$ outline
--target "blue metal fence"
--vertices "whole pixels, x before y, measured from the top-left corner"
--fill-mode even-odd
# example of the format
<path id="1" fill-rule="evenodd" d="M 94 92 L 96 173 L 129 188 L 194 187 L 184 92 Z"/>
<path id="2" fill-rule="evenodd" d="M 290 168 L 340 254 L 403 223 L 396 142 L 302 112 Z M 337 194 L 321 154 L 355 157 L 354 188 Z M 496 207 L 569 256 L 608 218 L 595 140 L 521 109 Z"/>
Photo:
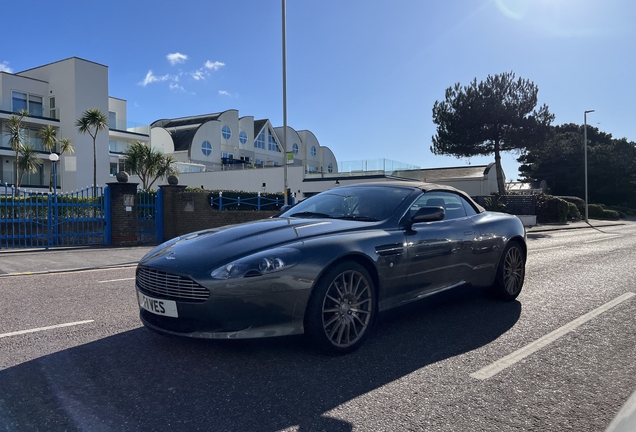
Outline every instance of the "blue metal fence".
<path id="1" fill-rule="evenodd" d="M 104 188 L 96 187 L 94 192 L 92 187 L 72 193 L 59 194 L 55 191 L 50 193 L 16 191 L 6 184 L 0 187 L 0 248 L 46 248 L 58 246 L 93 245 L 105 243 L 105 209 Z"/>
<path id="2" fill-rule="evenodd" d="M 217 197 L 210 197 L 210 204 L 220 210 L 227 209 L 236 209 L 241 206 L 246 206 L 245 210 L 255 209 L 256 210 L 277 210 L 284 205 L 284 198 L 272 198 L 261 196 L 260 193 L 257 195 L 244 198 L 239 197 L 235 198 L 224 196 L 221 191 Z M 290 204 L 294 205 L 294 198 L 290 196 Z"/>
<path id="3" fill-rule="evenodd" d="M 140 243 L 163 243 L 163 192 L 160 188 L 156 193 L 151 191 L 139 191 L 137 194 L 137 205 L 139 225 L 139 239 Z"/>

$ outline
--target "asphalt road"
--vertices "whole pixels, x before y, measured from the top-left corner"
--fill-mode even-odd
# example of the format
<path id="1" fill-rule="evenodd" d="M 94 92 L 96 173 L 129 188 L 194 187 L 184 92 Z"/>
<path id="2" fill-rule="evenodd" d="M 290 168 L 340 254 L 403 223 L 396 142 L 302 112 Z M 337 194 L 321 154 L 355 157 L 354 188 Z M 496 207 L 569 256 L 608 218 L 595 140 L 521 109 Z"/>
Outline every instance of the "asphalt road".
<path id="1" fill-rule="evenodd" d="M 0 277 L 0 431 L 129 431 L 277 431 L 370 431 L 420 430 L 441 431 L 603 431 L 636 388 L 636 276 L 633 270 L 636 245 L 636 224 L 567 231 L 530 232 L 526 285 L 517 302 L 502 303 L 479 291 L 462 288 L 385 314 L 370 340 L 359 351 L 341 358 L 319 355 L 299 337 L 246 341 L 205 341 L 162 337 L 142 328 L 139 322 L 134 290 L 134 260 L 144 250 L 130 250 L 123 267 L 100 269 L 85 252 L 86 271 L 43 271 L 38 274 Z M 0 254 L 0 268 L 7 273 L 7 260 Z"/>

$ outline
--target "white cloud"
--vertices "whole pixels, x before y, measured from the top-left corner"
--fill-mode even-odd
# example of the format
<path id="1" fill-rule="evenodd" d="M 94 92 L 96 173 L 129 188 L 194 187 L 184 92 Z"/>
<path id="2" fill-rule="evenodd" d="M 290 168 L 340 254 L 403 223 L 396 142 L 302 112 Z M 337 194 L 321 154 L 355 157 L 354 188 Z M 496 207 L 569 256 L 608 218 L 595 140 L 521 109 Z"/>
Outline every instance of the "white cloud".
<path id="1" fill-rule="evenodd" d="M 204 66 L 206 69 L 210 69 L 216 71 L 220 69 L 221 67 L 225 66 L 225 63 L 219 62 L 218 61 L 212 62 L 208 60 L 207 60 L 204 65 Z"/>
<path id="2" fill-rule="evenodd" d="M 185 89 L 180 85 L 175 83 L 170 83 L 169 88 L 174 91 L 184 91 L 185 93 Z"/>
<path id="3" fill-rule="evenodd" d="M 13 70 L 8 66 L 8 62 L 6 61 L 0 63 L 0 72 L 4 72 L 13 73 Z"/>
<path id="4" fill-rule="evenodd" d="M 201 68 L 188 72 L 179 71 L 176 75 L 172 75 L 168 74 L 160 76 L 155 75 L 150 69 L 144 79 L 140 82 L 138 84 L 145 87 L 149 84 L 157 82 L 168 82 L 171 90 L 186 91 L 184 87 L 178 84 L 181 76 L 190 76 L 195 82 L 203 81 L 210 76 L 211 71 L 217 71 L 226 64 L 219 62 L 212 62 L 207 60 Z M 173 53 L 166 56 L 169 61 L 173 64 L 185 62 L 188 58 L 186 55 L 178 53 Z M 236 97 L 228 93 L 226 94 L 231 97 Z"/>
<path id="5" fill-rule="evenodd" d="M 173 76 L 171 79 L 170 75 L 156 76 L 153 74 L 152 70 L 149 70 L 145 78 L 140 82 L 138 84 L 145 87 L 147 85 L 154 82 L 161 82 L 165 81 L 170 80 L 170 79 L 175 80 Z"/>
<path id="6" fill-rule="evenodd" d="M 201 69 L 198 70 L 190 73 L 191 77 L 197 81 L 205 79 L 205 72 Z"/>
<path id="7" fill-rule="evenodd" d="M 171 53 L 166 56 L 166 57 L 169 62 L 173 65 L 181 63 L 184 63 L 188 58 L 188 56 L 184 54 L 178 53 Z"/>
<path id="8" fill-rule="evenodd" d="M 227 91 L 223 90 L 219 90 L 218 93 L 219 95 L 224 96 L 225 96 L 233 98 L 238 98 L 238 94 L 233 94 Z"/>

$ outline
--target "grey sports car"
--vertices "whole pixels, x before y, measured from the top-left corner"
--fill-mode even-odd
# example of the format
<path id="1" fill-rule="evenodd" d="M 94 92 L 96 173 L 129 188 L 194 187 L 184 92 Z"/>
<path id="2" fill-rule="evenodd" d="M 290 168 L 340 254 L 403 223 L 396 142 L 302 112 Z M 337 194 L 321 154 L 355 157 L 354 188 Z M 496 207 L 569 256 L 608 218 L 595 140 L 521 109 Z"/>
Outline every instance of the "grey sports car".
<path id="1" fill-rule="evenodd" d="M 387 182 L 337 187 L 309 198 L 269 219 L 197 232 L 172 239 L 150 252 L 140 261 L 136 273 L 136 286 L 141 320 L 145 326 L 161 333 L 202 338 L 255 338 L 305 333 L 323 350 L 345 354 L 358 348 L 368 336 L 378 313 L 460 285 L 491 286 L 502 299 L 513 300 L 520 294 L 524 280 L 526 253 L 525 229 L 518 217 L 486 211 L 464 193 L 451 187 L 415 182 Z"/>

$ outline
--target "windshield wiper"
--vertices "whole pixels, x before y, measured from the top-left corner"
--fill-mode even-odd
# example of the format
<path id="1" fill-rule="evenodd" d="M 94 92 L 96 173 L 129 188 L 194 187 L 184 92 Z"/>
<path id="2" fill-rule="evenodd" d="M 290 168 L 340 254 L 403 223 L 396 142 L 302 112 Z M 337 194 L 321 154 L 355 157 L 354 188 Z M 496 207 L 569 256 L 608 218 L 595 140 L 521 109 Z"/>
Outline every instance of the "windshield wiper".
<path id="1" fill-rule="evenodd" d="M 365 216 L 359 216 L 351 215 L 349 216 L 345 216 L 339 217 L 336 219 L 349 220 L 366 221 L 370 222 L 374 222 L 378 221 L 378 219 L 373 217 Z"/>
<path id="2" fill-rule="evenodd" d="M 305 211 L 306 212 L 301 212 L 295 213 L 290 215 L 290 217 L 311 218 L 332 218 L 334 217 L 327 214 L 315 212 Z"/>

